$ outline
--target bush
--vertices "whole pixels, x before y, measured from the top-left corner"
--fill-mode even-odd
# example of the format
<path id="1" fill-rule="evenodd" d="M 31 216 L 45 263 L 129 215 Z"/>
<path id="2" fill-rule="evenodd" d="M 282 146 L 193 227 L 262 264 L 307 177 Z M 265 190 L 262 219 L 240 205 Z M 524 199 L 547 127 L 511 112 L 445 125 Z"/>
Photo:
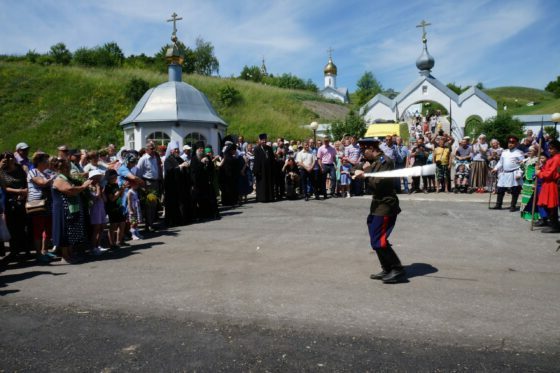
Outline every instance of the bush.
<path id="1" fill-rule="evenodd" d="M 141 99 L 141 98 L 149 88 L 149 84 L 146 80 L 139 78 L 132 78 L 126 86 L 125 95 L 129 99 L 134 102 L 136 102 Z"/>
<path id="2" fill-rule="evenodd" d="M 219 101 L 224 107 L 228 107 L 232 106 L 237 103 L 240 99 L 241 97 L 240 92 L 236 89 L 228 85 L 219 90 Z"/>
<path id="3" fill-rule="evenodd" d="M 513 119 L 512 116 L 506 113 L 502 113 L 492 118 L 485 120 L 479 127 L 480 132 L 476 133 L 475 136 L 477 136 L 481 133 L 484 133 L 488 139 L 497 139 L 500 143 L 502 147 L 505 147 L 507 143 L 507 135 L 514 135 L 520 138 L 523 138 L 523 123 L 517 119 Z"/>

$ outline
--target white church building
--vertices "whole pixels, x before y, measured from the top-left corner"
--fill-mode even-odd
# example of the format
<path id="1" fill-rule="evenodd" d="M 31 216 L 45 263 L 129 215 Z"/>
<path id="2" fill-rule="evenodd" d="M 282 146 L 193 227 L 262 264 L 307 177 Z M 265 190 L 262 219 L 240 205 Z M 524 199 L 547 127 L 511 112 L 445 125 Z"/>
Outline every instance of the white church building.
<path id="1" fill-rule="evenodd" d="M 435 64 L 434 59 L 428 52 L 426 35 L 424 31 L 423 40 L 423 50 L 416 63 L 420 76 L 396 97 L 391 99 L 379 93 L 360 108 L 360 114 L 368 124 L 382 121 L 393 120 L 399 122 L 406 119 L 405 114 L 410 107 L 418 103 L 429 101 L 436 102 L 448 109 L 451 120 L 451 132 L 456 139 L 463 136 L 465 126 L 468 121 L 475 118 L 480 122 L 497 115 L 497 102 L 479 89 L 473 86 L 463 93 L 458 95 L 441 82 L 431 75 L 431 70 Z"/>
<path id="2" fill-rule="evenodd" d="M 324 89 L 320 90 L 319 94 L 328 99 L 337 100 L 343 103 L 348 103 L 349 99 L 348 88 L 337 88 L 336 82 L 337 74 L 337 68 L 332 59 L 331 50 L 329 50 L 329 59 L 327 63 L 324 68 Z"/>
<path id="3" fill-rule="evenodd" d="M 130 149 L 139 150 L 144 147 L 148 141 L 152 141 L 157 145 L 166 145 L 171 141 L 177 141 L 181 147 L 187 144 L 191 146 L 201 142 L 206 146 L 210 145 L 215 152 L 220 149 L 221 142 L 226 131 L 227 125 L 218 115 L 205 95 L 194 87 L 182 81 L 182 70 L 181 66 L 184 60 L 177 46 L 175 21 L 179 19 L 173 14 L 174 29 L 172 37 L 173 46 L 167 49 L 166 58 L 169 63 L 168 71 L 169 81 L 148 90 L 139 101 L 133 110 L 120 124 L 124 132 L 124 146 Z"/>

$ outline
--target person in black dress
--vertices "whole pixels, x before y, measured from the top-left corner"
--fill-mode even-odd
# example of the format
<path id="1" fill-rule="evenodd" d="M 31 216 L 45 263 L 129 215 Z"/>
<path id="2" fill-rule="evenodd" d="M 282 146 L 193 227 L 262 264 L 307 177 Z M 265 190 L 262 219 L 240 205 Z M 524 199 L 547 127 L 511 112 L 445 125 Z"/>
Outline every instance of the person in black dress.
<path id="1" fill-rule="evenodd" d="M 259 143 L 254 150 L 254 158 L 255 156 L 253 171 L 256 181 L 256 200 L 259 202 L 269 202 L 274 201 L 275 197 L 274 192 L 274 180 L 275 158 L 272 148 L 266 144 L 267 140 L 267 135 L 262 133 L 259 137 Z"/>
<path id="2" fill-rule="evenodd" d="M 241 166 L 240 161 L 237 157 L 237 150 L 236 145 L 232 144 L 225 149 L 224 158 L 219 169 L 219 182 L 221 194 L 221 201 L 223 206 L 233 206 L 238 204 L 239 198 L 239 179 L 241 175 Z"/>
<path id="3" fill-rule="evenodd" d="M 169 227 L 184 225 L 190 222 L 192 215 L 191 197 L 190 162 L 184 161 L 180 154 L 179 144 L 175 142 L 168 145 L 168 153 L 165 158 L 164 165 L 165 174 L 164 178 L 165 208 L 165 224 Z"/>

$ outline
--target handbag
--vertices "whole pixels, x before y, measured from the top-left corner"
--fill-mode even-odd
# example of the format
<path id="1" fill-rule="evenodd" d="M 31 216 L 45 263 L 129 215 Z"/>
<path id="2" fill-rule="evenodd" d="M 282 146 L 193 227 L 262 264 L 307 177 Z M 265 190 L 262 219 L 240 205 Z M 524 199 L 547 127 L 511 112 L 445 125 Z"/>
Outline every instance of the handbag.
<path id="1" fill-rule="evenodd" d="M 26 202 L 25 206 L 28 214 L 38 213 L 42 213 L 47 211 L 46 206 L 46 199 L 37 199 L 39 200 L 34 200 Z"/>

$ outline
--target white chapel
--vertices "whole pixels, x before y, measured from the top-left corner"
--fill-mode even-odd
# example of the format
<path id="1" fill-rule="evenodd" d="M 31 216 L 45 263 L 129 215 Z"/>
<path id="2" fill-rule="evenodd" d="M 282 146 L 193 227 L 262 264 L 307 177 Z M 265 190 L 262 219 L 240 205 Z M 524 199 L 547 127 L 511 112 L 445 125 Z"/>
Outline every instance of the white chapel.
<path id="1" fill-rule="evenodd" d="M 324 89 L 320 90 L 319 94 L 328 99 L 332 99 L 337 100 L 343 103 L 348 103 L 349 99 L 348 88 L 337 88 L 336 82 L 337 74 L 337 68 L 332 59 L 332 49 L 329 49 L 329 58 L 328 62 L 324 68 Z"/>

